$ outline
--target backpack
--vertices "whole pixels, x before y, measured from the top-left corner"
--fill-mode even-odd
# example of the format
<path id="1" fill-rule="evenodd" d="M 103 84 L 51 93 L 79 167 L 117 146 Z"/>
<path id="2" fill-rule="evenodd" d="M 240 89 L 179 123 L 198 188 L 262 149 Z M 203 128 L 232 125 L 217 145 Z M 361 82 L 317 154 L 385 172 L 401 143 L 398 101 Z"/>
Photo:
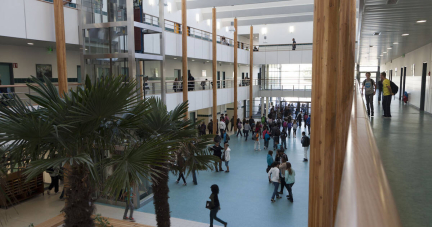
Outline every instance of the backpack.
<path id="1" fill-rule="evenodd" d="M 283 124 L 283 128 L 287 128 L 287 122 L 284 122 Z"/>
<path id="2" fill-rule="evenodd" d="M 229 135 L 226 133 L 226 138 L 228 142 L 230 139 Z"/>
<path id="3" fill-rule="evenodd" d="M 265 135 L 265 140 L 269 140 L 270 139 L 270 135 L 268 134 Z"/>
<path id="4" fill-rule="evenodd" d="M 306 146 L 309 146 L 310 145 L 310 141 L 309 137 L 305 136 L 304 139 L 304 144 L 302 145 Z"/>
<path id="5" fill-rule="evenodd" d="M 390 86 L 392 91 L 395 96 L 398 92 L 399 87 L 392 81 L 390 81 Z"/>

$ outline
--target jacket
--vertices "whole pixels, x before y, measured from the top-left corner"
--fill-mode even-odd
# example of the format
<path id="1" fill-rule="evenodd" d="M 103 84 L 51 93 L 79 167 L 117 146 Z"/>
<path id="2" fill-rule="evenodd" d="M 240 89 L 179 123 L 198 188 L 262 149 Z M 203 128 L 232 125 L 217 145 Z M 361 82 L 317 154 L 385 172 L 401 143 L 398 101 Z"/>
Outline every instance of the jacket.
<path id="1" fill-rule="evenodd" d="M 249 124 L 245 124 L 244 126 L 244 130 L 249 131 L 251 130 L 251 128 Z"/>
<path id="2" fill-rule="evenodd" d="M 274 161 L 273 162 L 273 158 L 269 153 L 267 156 L 267 162 L 268 166 L 272 166 L 271 165 Z"/>
<path id="3" fill-rule="evenodd" d="M 263 139 L 265 139 L 265 136 L 268 132 L 268 130 L 264 130 L 262 136 L 263 134 Z"/>
<path id="4" fill-rule="evenodd" d="M 268 173 L 268 176 L 271 177 L 271 181 L 274 182 L 279 182 L 279 175 L 280 171 L 277 167 L 273 167 L 273 169 L 272 167 Z"/>
<path id="5" fill-rule="evenodd" d="M 295 172 L 293 168 L 292 170 L 292 174 L 290 175 L 288 170 L 285 171 L 285 180 L 286 184 L 291 184 L 295 183 Z"/>
<path id="6" fill-rule="evenodd" d="M 220 122 L 219 123 L 219 129 L 225 130 L 226 128 L 226 126 L 224 122 L 222 121 Z"/>
<path id="7" fill-rule="evenodd" d="M 302 147 L 308 147 L 310 145 L 310 141 L 309 137 L 307 137 L 306 135 L 302 137 L 301 141 Z M 308 143 L 306 142 L 309 141 Z"/>
<path id="8" fill-rule="evenodd" d="M 224 151 L 225 159 L 225 161 L 229 161 L 230 159 L 230 152 L 231 150 L 228 146 L 227 150 Z"/>

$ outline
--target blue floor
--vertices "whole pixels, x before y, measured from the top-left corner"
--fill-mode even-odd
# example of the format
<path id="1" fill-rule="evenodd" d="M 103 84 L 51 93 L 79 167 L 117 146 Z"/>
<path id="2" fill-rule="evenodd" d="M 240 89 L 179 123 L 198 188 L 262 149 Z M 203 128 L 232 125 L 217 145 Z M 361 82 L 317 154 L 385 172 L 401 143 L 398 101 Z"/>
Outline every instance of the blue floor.
<path id="1" fill-rule="evenodd" d="M 298 130 L 297 138 L 288 138 L 286 153 L 296 173 L 296 182 L 293 187 L 294 203 L 290 203 L 286 198 L 287 193 L 285 189 L 283 197 L 274 203 L 269 202 L 274 188 L 268 181 L 266 170 L 266 150 L 254 151 L 254 143 L 250 139 L 246 142 L 243 138 L 231 136 L 230 146 L 231 150 L 230 173 L 220 172 L 200 172 L 198 176 L 198 185 L 193 185 L 191 175 L 186 180 L 189 185 L 175 184 L 177 177 L 170 175 L 169 187 L 170 187 L 169 200 L 172 217 L 205 223 L 209 223 L 209 210 L 205 209 L 205 204 L 211 193 L 210 188 L 211 184 L 218 184 L 220 189 L 219 199 L 222 207 L 217 216 L 233 227 L 246 226 L 250 227 L 281 226 L 306 227 L 308 223 L 308 201 L 309 179 L 309 163 L 303 161 L 303 149 L 300 142 L 302 130 Z M 154 213 L 154 206 L 152 202 L 137 210 L 143 212 Z M 261 140 L 261 150 L 263 147 L 263 140 Z"/>
<path id="2" fill-rule="evenodd" d="M 403 227 L 432 227 L 432 171 L 430 167 L 432 163 L 432 115 L 421 112 L 417 109 L 408 105 L 405 105 L 397 100 L 392 100 L 391 111 L 392 118 L 382 118 L 382 107 L 379 107 L 375 99 L 375 117 L 371 119 L 371 124 L 384 167 L 399 213 Z"/>

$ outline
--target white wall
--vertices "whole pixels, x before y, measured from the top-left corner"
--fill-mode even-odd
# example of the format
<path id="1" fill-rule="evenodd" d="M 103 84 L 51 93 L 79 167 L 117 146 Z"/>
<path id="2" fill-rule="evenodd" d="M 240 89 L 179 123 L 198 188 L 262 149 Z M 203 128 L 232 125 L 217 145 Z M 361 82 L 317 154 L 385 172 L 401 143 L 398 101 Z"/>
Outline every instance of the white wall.
<path id="1" fill-rule="evenodd" d="M 292 43 L 292 38 L 296 38 L 295 39 L 297 43 L 313 43 L 313 21 L 309 22 L 289 23 L 282 24 L 254 25 L 254 33 L 259 33 L 259 45 L 280 44 L 288 44 Z M 250 26 L 240 26 L 238 35 L 245 34 L 250 34 Z M 266 40 L 264 40 L 263 27 L 267 28 Z M 289 32 L 289 26 L 294 26 L 294 32 L 292 33 Z"/>
<path id="2" fill-rule="evenodd" d="M 425 111 L 432 113 L 432 91 L 431 78 L 429 75 L 430 69 L 432 65 L 432 43 L 431 43 L 420 48 L 406 54 L 405 53 L 405 57 L 400 57 L 393 60 L 384 64 L 381 64 L 380 69 L 382 71 L 386 71 L 387 75 L 389 74 L 389 70 L 393 70 L 393 82 L 399 86 L 399 92 L 402 92 L 402 88 L 400 86 L 400 75 L 401 67 L 407 67 L 406 79 L 406 83 L 405 90 L 410 93 L 409 98 L 409 103 L 419 108 L 420 107 L 421 85 L 421 79 L 423 63 L 425 61 L 428 65 L 427 70 L 426 87 Z M 394 73 L 395 68 L 397 68 L 397 74 Z M 413 63 L 414 65 L 414 71 L 415 71 L 413 76 Z M 395 96 L 399 97 L 399 93 Z"/>
<path id="3" fill-rule="evenodd" d="M 11 63 L 18 63 L 18 68 L 13 68 L 14 78 L 27 78 L 31 75 L 36 77 L 36 64 L 51 64 L 52 68 L 53 78 L 58 78 L 57 71 L 57 60 L 56 51 L 50 52 L 45 48 L 32 47 L 22 46 L 0 45 L 0 62 Z M 66 51 L 66 57 L 68 78 L 77 78 L 77 66 L 80 65 L 80 52 L 76 51 Z"/>
<path id="4" fill-rule="evenodd" d="M 0 20 L 0 36 L 3 36 L 45 41 L 55 42 L 55 25 L 53 4 L 34 0 L 0 0 L 0 15 L 2 15 L 2 20 Z M 66 43 L 73 44 L 79 44 L 78 29 L 78 10 L 65 7 L 64 10 L 64 18 Z"/>
<path id="5" fill-rule="evenodd" d="M 262 51 L 254 52 L 253 63 L 254 65 L 263 64 L 308 64 L 312 63 L 312 50 L 297 50 L 295 51 L 268 51 L 266 52 Z"/>

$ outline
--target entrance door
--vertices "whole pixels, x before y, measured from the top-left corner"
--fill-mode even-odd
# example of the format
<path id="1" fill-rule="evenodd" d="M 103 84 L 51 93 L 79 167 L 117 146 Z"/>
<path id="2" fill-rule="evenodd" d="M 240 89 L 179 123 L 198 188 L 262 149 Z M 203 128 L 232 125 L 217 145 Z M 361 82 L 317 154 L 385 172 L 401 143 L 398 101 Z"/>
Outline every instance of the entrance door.
<path id="1" fill-rule="evenodd" d="M 0 78 L 2 83 L 0 84 L 5 85 L 14 85 L 13 68 L 11 63 L 0 63 Z M 9 91 L 13 91 L 13 89 L 6 89 Z"/>
<path id="2" fill-rule="evenodd" d="M 225 84 L 226 77 L 225 76 L 225 72 L 222 72 L 223 88 L 227 87 L 226 86 L 226 82 Z"/>
<path id="3" fill-rule="evenodd" d="M 220 83 L 220 71 L 217 71 L 217 88 L 219 89 L 221 84 Z"/>
<path id="4" fill-rule="evenodd" d="M 399 88 L 402 89 L 403 85 L 403 68 L 401 68 L 400 80 L 400 84 Z M 403 96 L 402 92 L 399 92 L 399 99 L 400 101 Z"/>
<path id="5" fill-rule="evenodd" d="M 420 106 L 420 110 L 423 111 L 424 111 L 425 105 L 425 101 L 426 85 L 426 81 L 427 67 L 427 63 L 423 63 L 422 75 L 421 84 L 421 93 Z"/>
<path id="6" fill-rule="evenodd" d="M 403 81 L 403 88 L 402 93 L 404 94 L 405 93 L 406 83 L 406 72 L 407 68 L 405 66 L 404 69 L 404 74 L 403 78 L 404 76 Z"/>

